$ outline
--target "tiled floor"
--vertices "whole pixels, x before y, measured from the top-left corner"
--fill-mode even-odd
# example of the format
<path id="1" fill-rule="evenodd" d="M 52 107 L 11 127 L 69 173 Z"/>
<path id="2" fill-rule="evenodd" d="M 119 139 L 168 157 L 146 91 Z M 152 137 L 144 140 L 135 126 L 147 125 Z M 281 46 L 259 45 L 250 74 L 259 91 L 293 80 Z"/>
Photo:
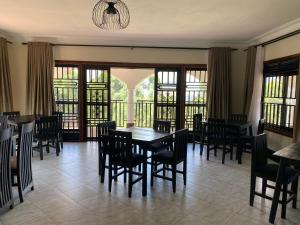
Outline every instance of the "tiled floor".
<path id="1" fill-rule="evenodd" d="M 244 165 L 238 165 L 236 161 L 226 160 L 226 164 L 222 165 L 220 159 L 212 156 L 210 161 L 206 161 L 206 157 L 200 157 L 198 148 L 194 153 L 190 148 L 188 155 L 188 176 L 187 187 L 183 186 L 182 177 L 178 174 L 178 185 L 176 194 L 172 193 L 171 182 L 157 179 L 152 189 L 148 186 L 148 197 L 141 197 L 141 183 L 134 185 L 132 199 L 127 198 L 127 187 L 123 184 L 122 179 L 113 184 L 112 194 L 108 192 L 107 181 L 104 185 L 99 182 L 97 167 L 97 145 L 93 143 L 66 143 L 63 151 L 58 158 L 53 152 L 46 156 L 44 160 L 40 161 L 38 155 L 34 156 L 33 168 L 34 174 L 35 190 L 26 195 L 24 203 L 19 204 L 16 191 L 15 208 L 0 217 L 0 225 L 94 225 L 98 224 L 113 225 L 132 225 L 136 224 L 155 225 L 194 225 L 198 224 L 209 225 L 248 225 L 253 224 L 257 225 L 268 224 L 268 219 L 271 202 L 260 198 L 256 196 L 254 208 L 249 206 L 250 157 L 245 155 Z M 300 209 L 294 210 L 289 206 L 287 212 L 287 219 L 283 220 L 278 216 L 275 224 L 300 224 Z M 278 215 L 281 210 L 279 206 Z"/>

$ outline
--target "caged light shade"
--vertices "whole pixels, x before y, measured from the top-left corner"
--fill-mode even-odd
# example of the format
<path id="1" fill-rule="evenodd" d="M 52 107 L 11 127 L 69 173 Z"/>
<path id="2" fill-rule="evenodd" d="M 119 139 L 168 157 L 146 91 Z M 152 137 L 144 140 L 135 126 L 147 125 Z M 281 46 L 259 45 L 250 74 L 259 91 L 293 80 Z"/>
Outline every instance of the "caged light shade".
<path id="1" fill-rule="evenodd" d="M 123 29 L 127 27 L 129 23 L 130 19 L 130 16 L 129 11 L 125 3 L 120 0 L 101 0 L 94 6 L 92 18 L 95 25 L 98 27 L 102 29 L 113 30 Z"/>

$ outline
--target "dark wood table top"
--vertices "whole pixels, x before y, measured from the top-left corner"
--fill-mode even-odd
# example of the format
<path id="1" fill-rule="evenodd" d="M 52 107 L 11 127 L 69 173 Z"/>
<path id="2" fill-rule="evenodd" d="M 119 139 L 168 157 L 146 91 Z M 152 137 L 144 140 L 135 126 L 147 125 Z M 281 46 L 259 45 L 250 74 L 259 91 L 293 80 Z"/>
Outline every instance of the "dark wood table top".
<path id="1" fill-rule="evenodd" d="M 275 156 L 289 160 L 296 161 L 300 163 L 300 144 L 292 144 L 280 150 L 275 152 L 274 155 Z"/>
<path id="2" fill-rule="evenodd" d="M 245 127 L 252 126 L 252 122 L 248 121 L 247 122 L 233 121 L 227 121 L 226 120 L 225 125 L 230 126 L 234 126 Z M 205 123 L 203 124 L 207 124 L 209 122 L 206 120 L 202 122 Z"/>
<path id="3" fill-rule="evenodd" d="M 169 137 L 173 134 L 171 133 L 162 133 L 158 132 L 151 128 L 146 128 L 133 127 L 129 128 L 118 128 L 117 131 L 123 131 L 132 132 L 132 139 L 134 143 L 139 144 L 150 144 L 166 139 L 171 138 Z"/>
<path id="4" fill-rule="evenodd" d="M 8 123 L 12 125 L 18 125 L 16 126 L 22 125 L 22 124 L 31 122 L 38 119 L 41 116 L 37 115 L 23 115 L 21 116 L 9 118 Z"/>

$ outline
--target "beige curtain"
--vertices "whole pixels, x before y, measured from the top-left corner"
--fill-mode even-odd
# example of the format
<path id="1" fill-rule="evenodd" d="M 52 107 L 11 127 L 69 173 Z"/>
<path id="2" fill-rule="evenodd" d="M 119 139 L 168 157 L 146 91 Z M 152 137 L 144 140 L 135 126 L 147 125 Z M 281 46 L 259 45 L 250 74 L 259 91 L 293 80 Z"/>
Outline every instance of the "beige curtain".
<path id="1" fill-rule="evenodd" d="M 28 43 L 28 60 L 27 83 L 27 113 L 32 114 L 51 115 L 54 110 L 53 80 L 53 65 L 54 67 L 53 58 L 53 52 L 51 44 L 47 43 L 36 42 Z"/>
<path id="2" fill-rule="evenodd" d="M 0 37 L 0 112 L 9 111 L 13 111 L 13 103 L 12 92 L 10 75 L 9 62 L 7 44 L 7 40 L 5 39 Z"/>
<path id="3" fill-rule="evenodd" d="M 209 50 L 208 73 L 208 118 L 219 118 L 228 119 L 230 111 L 230 89 L 231 67 L 231 48 L 226 48 L 214 47 Z"/>
<path id="4" fill-rule="evenodd" d="M 296 105 L 294 119 L 293 137 L 293 142 L 298 143 L 300 144 L 300 74 L 298 73 L 297 79 L 296 96 Z M 299 73 L 300 71 L 300 65 L 299 67 Z"/>
<path id="5" fill-rule="evenodd" d="M 257 48 L 254 46 L 250 47 L 249 47 L 247 51 L 247 58 L 245 76 L 245 82 L 244 93 L 244 97 L 243 114 L 247 115 L 248 116 L 249 114 L 251 103 L 253 93 L 254 85 L 255 66 L 256 62 L 256 56 Z"/>
<path id="6" fill-rule="evenodd" d="M 262 92 L 263 74 L 264 54 L 264 49 L 262 46 L 258 46 L 260 47 L 257 47 L 256 56 L 255 68 L 254 75 L 253 88 L 250 106 L 248 116 L 248 121 L 252 121 L 252 125 L 253 133 L 256 134 L 258 126 L 259 119 L 261 118 L 261 100 Z"/>

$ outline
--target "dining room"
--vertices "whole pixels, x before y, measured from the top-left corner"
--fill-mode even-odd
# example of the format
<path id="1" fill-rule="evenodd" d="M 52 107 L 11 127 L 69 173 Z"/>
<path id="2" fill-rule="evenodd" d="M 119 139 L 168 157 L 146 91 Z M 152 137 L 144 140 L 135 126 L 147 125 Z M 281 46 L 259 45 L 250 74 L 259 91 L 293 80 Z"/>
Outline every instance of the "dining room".
<path id="1" fill-rule="evenodd" d="M 225 225 L 238 224 L 251 225 L 266 224 L 291 225 L 300 224 L 299 198 L 300 152 L 300 19 L 299 15 L 300 3 L 292 0 L 238 1 L 190 1 L 188 8 L 183 1 L 168 1 L 104 0 L 86 1 L 54 0 L 49 2 L 0 0 L 0 221 L 0 225 L 23 225 L 170 224 Z"/>

